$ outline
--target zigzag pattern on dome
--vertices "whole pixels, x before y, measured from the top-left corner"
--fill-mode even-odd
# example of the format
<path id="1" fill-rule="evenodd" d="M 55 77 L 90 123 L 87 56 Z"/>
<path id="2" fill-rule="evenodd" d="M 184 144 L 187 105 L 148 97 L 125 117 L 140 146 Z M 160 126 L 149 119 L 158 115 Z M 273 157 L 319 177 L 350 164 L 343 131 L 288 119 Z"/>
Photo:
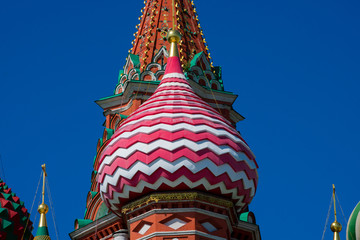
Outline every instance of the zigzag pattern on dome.
<path id="1" fill-rule="evenodd" d="M 158 88 L 152 96 L 125 120 L 107 143 L 100 157 L 100 164 L 98 170 L 98 176 L 99 190 L 105 203 L 114 212 L 120 216 L 121 207 L 128 202 L 154 191 L 171 191 L 196 190 L 210 193 L 231 199 L 239 213 L 251 202 L 256 190 L 258 177 L 255 157 L 244 140 L 228 121 L 193 92 L 182 71 L 178 57 L 169 57 L 165 74 Z"/>
<path id="2" fill-rule="evenodd" d="M 0 178 L 0 239 L 20 239 L 27 240 L 33 237 L 31 232 L 33 228 L 32 223 L 29 218 L 29 214 L 23 203 L 11 190 Z"/>

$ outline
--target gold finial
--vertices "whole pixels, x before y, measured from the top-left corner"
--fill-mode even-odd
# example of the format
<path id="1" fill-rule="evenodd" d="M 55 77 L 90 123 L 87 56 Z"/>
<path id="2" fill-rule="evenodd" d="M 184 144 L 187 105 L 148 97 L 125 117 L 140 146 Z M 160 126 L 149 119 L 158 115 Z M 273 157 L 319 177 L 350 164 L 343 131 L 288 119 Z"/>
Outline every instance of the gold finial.
<path id="1" fill-rule="evenodd" d="M 179 54 L 177 45 L 180 41 L 181 39 L 181 35 L 179 31 L 173 29 L 168 32 L 168 34 L 167 38 L 170 43 L 170 57 L 174 57 L 175 56 L 179 57 Z"/>
<path id="2" fill-rule="evenodd" d="M 333 185 L 333 195 L 334 207 L 334 211 L 335 221 L 337 221 L 336 206 L 335 191 L 335 186 L 333 183 L 332 187 Z"/>
<path id="3" fill-rule="evenodd" d="M 42 195 L 42 203 L 39 205 L 38 210 L 39 214 L 40 212 L 40 216 L 39 227 L 46 227 L 47 225 L 46 218 L 45 214 L 48 212 L 49 208 L 45 203 L 45 183 L 47 175 L 46 169 L 46 165 L 44 164 L 40 167 L 42 167 L 43 173 L 43 178 Z"/>
<path id="4" fill-rule="evenodd" d="M 172 17 L 173 25 L 173 29 L 175 29 L 175 0 L 172 0 Z"/>
<path id="5" fill-rule="evenodd" d="M 339 233 L 342 229 L 342 225 L 338 222 L 337 222 L 336 205 L 336 199 L 335 190 L 335 186 L 333 183 L 333 193 L 334 209 L 334 214 L 335 220 L 331 225 L 330 227 L 334 234 L 333 240 L 340 240 L 340 236 Z"/>
<path id="6" fill-rule="evenodd" d="M 42 167 L 43 171 L 45 174 L 45 176 L 47 176 L 46 169 L 46 164 L 44 164 L 40 167 Z"/>
<path id="7" fill-rule="evenodd" d="M 44 164 L 40 167 L 42 167 L 43 173 L 43 180 L 42 195 L 42 204 L 44 204 L 45 187 L 45 179 L 47 175 L 46 170 L 46 165 Z"/>

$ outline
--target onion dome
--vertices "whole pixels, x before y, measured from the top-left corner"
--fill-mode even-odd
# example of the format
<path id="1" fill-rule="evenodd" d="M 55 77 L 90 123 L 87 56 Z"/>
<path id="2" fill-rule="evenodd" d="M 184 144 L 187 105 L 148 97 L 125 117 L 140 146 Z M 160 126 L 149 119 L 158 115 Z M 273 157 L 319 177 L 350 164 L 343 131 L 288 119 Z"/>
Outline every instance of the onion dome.
<path id="1" fill-rule="evenodd" d="M 102 153 L 98 170 L 98 182 L 101 195 L 108 208 L 120 216 L 122 205 L 151 192 L 178 191 L 194 190 L 209 193 L 232 200 L 238 212 L 250 203 L 255 194 L 258 178 L 255 157 L 244 140 L 225 118 L 195 94 L 185 77 L 182 70 L 177 52 L 176 44 L 179 40 L 179 36 L 174 32 L 168 39 L 173 43 L 164 76 L 155 93 L 123 122 L 108 142 Z"/>
<path id="2" fill-rule="evenodd" d="M 346 232 L 346 239 L 349 240 L 360 240 L 360 214 L 359 216 L 360 208 L 360 201 L 355 208 L 350 216 L 347 227 Z"/>
<path id="3" fill-rule="evenodd" d="M 29 214 L 23 203 L 11 190 L 0 178 L 0 239 L 23 239 L 25 240 L 34 238 L 31 233 L 33 228 L 32 223 L 29 218 Z"/>

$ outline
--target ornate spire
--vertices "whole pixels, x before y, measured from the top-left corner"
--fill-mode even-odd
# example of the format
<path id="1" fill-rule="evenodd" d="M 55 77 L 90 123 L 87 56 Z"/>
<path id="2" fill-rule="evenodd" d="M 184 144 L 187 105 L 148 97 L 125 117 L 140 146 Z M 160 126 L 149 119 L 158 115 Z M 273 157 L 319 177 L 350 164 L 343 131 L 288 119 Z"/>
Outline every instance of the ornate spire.
<path id="1" fill-rule="evenodd" d="M 340 236 L 339 233 L 342 229 L 342 225 L 338 222 L 337 223 L 336 206 L 335 190 L 335 186 L 333 183 L 333 194 L 334 208 L 334 212 L 335 220 L 331 225 L 331 229 L 334 233 L 334 235 L 333 240 L 340 240 Z"/>
<path id="2" fill-rule="evenodd" d="M 36 235 L 34 239 L 35 240 L 50 240 L 50 238 L 47 225 L 46 217 L 46 213 L 47 213 L 49 209 L 47 205 L 46 205 L 44 201 L 45 199 L 45 182 L 47 174 L 46 171 L 46 166 L 44 163 L 42 166 L 43 174 L 43 178 L 42 197 L 42 203 L 40 204 L 38 208 L 38 212 L 40 213 L 40 218 L 38 227 Z"/>
<path id="3" fill-rule="evenodd" d="M 120 94 L 125 91 L 129 81 L 160 81 L 163 76 L 169 55 L 168 51 L 170 44 L 167 40 L 168 33 L 172 30 L 178 30 L 182 37 L 178 45 L 181 65 L 184 70 L 186 78 L 196 82 L 201 86 L 217 90 L 223 90 L 221 67 L 214 67 L 210 55 L 209 50 L 202 31 L 193 1 L 189 0 L 144 0 L 145 7 L 141 10 L 142 15 L 139 19 L 141 23 L 136 26 L 137 30 L 134 34 L 135 39 L 132 42 L 132 47 L 129 51 L 124 69 L 120 71 L 117 85 L 114 94 Z"/>
<path id="4" fill-rule="evenodd" d="M 140 24 L 136 26 L 137 32 L 134 34 L 135 38 L 132 49 L 129 52 L 140 57 L 141 71 L 145 70 L 146 66 L 151 63 L 154 57 L 160 50 L 164 46 L 168 48 L 169 47 L 166 36 L 170 30 L 178 30 L 183 37 L 182 41 L 180 43 L 181 62 L 184 67 L 197 53 L 204 52 L 210 61 L 210 54 L 201 28 L 193 1 L 187 0 L 182 1 L 174 0 L 144 0 L 145 7 L 141 11 L 143 15 L 139 18 Z"/>

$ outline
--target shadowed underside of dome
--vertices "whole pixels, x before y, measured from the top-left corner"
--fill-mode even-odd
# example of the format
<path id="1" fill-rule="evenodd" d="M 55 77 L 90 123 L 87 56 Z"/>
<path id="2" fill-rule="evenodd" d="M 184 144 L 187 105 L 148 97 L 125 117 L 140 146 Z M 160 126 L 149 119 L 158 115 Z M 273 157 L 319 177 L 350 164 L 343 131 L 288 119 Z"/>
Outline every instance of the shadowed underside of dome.
<path id="1" fill-rule="evenodd" d="M 0 239 L 23 239 L 25 240 L 34 238 L 31 233 L 33 228 L 32 223 L 29 218 L 29 214 L 24 206 L 24 204 L 11 190 L 0 178 Z"/>
<path id="2" fill-rule="evenodd" d="M 195 190 L 207 192 L 231 199 L 239 212 L 250 203 L 255 194 L 258 179 L 256 162 L 253 154 L 246 143 L 230 123 L 226 120 L 194 93 L 183 74 L 178 57 L 170 57 L 163 80 L 154 94 L 124 121 L 108 143 L 101 155 L 98 180 L 100 191 L 105 202 L 112 211 L 120 215 L 120 208 L 129 201 L 154 191 L 172 191 Z"/>

